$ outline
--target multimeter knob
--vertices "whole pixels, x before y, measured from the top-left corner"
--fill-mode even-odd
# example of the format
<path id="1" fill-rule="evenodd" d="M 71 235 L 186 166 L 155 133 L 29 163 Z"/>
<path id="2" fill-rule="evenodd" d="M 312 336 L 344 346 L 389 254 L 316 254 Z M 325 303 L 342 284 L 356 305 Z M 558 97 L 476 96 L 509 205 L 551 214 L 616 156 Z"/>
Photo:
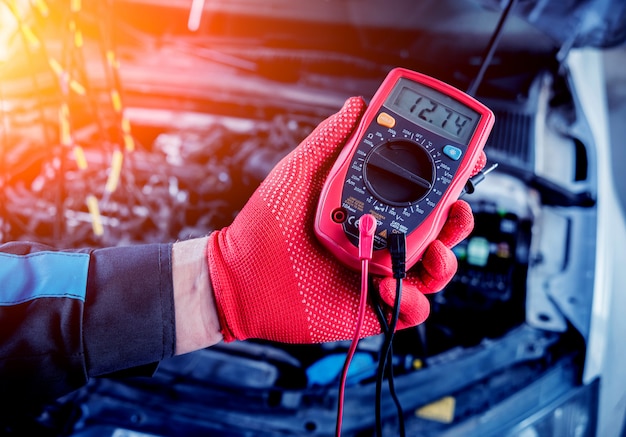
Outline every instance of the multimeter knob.
<path id="1" fill-rule="evenodd" d="M 433 186 L 435 178 L 435 165 L 429 152 L 422 146 L 408 139 L 393 139 L 374 147 L 365 158 L 363 175 L 366 186 L 379 201 L 396 206 L 406 206 L 420 200 L 430 192 Z"/>

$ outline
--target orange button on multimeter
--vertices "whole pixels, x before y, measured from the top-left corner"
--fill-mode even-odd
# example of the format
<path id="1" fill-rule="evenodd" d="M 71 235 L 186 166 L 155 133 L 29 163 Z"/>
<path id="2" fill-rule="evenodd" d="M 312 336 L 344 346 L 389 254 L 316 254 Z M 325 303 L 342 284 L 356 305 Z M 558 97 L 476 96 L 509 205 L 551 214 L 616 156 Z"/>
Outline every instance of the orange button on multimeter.
<path id="1" fill-rule="evenodd" d="M 385 112 L 381 112 L 377 117 L 377 123 L 383 127 L 392 128 L 394 127 L 396 122 L 394 118 L 392 116 Z"/>
<path id="2" fill-rule="evenodd" d="M 484 105 L 456 88 L 430 77 L 413 71 L 397 68 L 390 72 L 372 99 L 359 124 L 341 152 L 326 181 L 321 194 L 315 220 L 315 232 L 319 240 L 343 263 L 357 271 L 360 267 L 358 252 L 358 219 L 365 214 L 373 214 L 378 223 L 370 269 L 373 273 L 391 275 L 391 259 L 386 247 L 386 236 L 393 232 L 405 233 L 407 244 L 407 268 L 416 263 L 429 243 L 436 238 L 446 220 L 450 205 L 457 200 L 476 165 L 494 122 L 493 113 Z"/>

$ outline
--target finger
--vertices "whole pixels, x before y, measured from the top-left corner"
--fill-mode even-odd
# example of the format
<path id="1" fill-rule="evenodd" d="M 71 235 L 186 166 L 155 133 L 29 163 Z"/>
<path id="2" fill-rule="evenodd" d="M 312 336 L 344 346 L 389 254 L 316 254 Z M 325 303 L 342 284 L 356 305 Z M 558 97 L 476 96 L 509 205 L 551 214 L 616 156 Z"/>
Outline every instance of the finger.
<path id="1" fill-rule="evenodd" d="M 417 264 L 407 277 L 407 282 L 413 284 L 423 293 L 433 293 L 441 290 L 451 281 L 457 270 L 458 265 L 456 257 L 453 252 L 440 241 L 436 240 L 429 245 L 422 258 L 421 262 Z"/>
<path id="2" fill-rule="evenodd" d="M 439 240 L 448 248 L 451 248 L 467 237 L 473 229 L 474 225 L 474 219 L 471 208 L 468 203 L 462 200 L 459 200 L 451 205 L 447 219 L 437 238 Z"/>
<path id="3" fill-rule="evenodd" d="M 402 294 L 400 306 L 400 312 L 397 329 L 402 329 L 420 324 L 425 321 L 429 314 L 430 310 L 430 304 L 428 300 L 420 291 L 417 287 L 405 281 L 402 288 Z M 389 308 L 393 308 L 396 294 L 396 280 L 390 277 L 386 277 L 380 282 L 379 289 L 379 293 L 382 300 Z"/>
<path id="4" fill-rule="evenodd" d="M 479 173 L 485 166 L 487 161 L 487 157 L 484 151 L 485 150 L 481 151 L 480 155 L 470 175 L 470 177 L 472 177 Z"/>

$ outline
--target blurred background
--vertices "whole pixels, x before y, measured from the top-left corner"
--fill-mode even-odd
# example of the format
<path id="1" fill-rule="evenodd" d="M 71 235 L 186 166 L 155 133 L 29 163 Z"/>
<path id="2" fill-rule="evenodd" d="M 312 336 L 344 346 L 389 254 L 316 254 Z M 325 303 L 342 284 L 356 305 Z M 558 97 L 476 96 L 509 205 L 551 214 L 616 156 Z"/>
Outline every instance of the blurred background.
<path id="1" fill-rule="evenodd" d="M 0 242 L 31 239 L 57 248 L 94 247 L 174 241 L 203 235 L 229 224 L 270 169 L 352 94 L 370 99 L 390 68 L 401 66 L 428 74 L 471 93 L 495 111 L 497 121 L 485 150 L 498 169 L 468 199 L 476 216 L 476 230 L 455 249 L 460 269 L 448 288 L 430 297 L 432 312 L 426 324 L 399 333 L 394 343 L 393 369 L 408 436 L 622 436 L 626 405 L 626 377 L 621 369 L 624 300 L 619 272 L 626 206 L 626 180 L 620 171 L 626 155 L 626 4 L 620 1 L 466 0 L 461 1 L 299 0 L 0 0 Z M 162 362 L 154 378 L 101 378 L 50 405 L 10 418 L 0 417 L 0 429 L 9 435 L 90 436 L 333 436 L 337 397 L 337 379 L 348 345 L 344 342 L 304 347 L 249 341 L 222 345 Z M 374 376 L 382 339 L 374 336 L 360 343 L 346 396 L 344 435 L 373 436 Z M 401 421 L 390 398 L 385 394 L 383 409 L 385 435 L 397 435 Z M 602 141 L 605 127 L 611 142 Z"/>

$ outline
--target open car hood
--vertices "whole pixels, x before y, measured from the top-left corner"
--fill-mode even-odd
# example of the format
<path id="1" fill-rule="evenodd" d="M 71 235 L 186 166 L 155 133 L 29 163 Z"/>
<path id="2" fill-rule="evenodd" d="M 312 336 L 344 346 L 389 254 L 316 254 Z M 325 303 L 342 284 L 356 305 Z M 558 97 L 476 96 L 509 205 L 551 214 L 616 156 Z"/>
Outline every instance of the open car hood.
<path id="1" fill-rule="evenodd" d="M 302 0 L 247 0 L 217 1 L 194 2 L 203 6 L 204 11 L 223 12 L 263 17 L 288 18 L 293 21 L 321 21 L 338 23 L 348 20 L 356 27 L 373 25 L 382 27 L 424 29 L 458 20 L 480 24 L 489 19 L 488 14 L 501 11 L 507 4 L 506 0 L 424 1 L 419 2 L 399 0 L 386 7 L 381 7 L 384 2 L 377 0 L 332 0 L 321 3 Z M 539 0 L 515 1 L 513 13 L 552 38 L 559 46 L 576 47 L 590 46 L 607 47 L 618 45 L 626 40 L 626 3 L 620 0 L 565 0 L 561 1 Z M 185 0 L 176 2 L 160 0 L 117 0 L 123 2 L 168 6 L 175 4 L 191 10 L 191 2 Z M 483 9 L 483 17 L 478 13 Z M 467 23 L 460 27 L 467 28 Z"/>
<path id="2" fill-rule="evenodd" d="M 192 3 L 202 5 L 202 14 L 196 14 L 195 27 L 188 29 L 194 14 L 191 2 L 184 0 L 115 0 L 115 16 L 123 22 L 162 41 L 172 35 L 182 35 L 199 43 L 201 47 L 211 47 L 240 60 L 252 61 L 257 65 L 256 72 L 285 81 L 301 81 L 301 71 L 314 71 L 322 65 L 325 73 L 355 77 L 376 76 L 376 84 L 391 67 L 401 66 L 423 72 L 463 89 L 470 83 L 508 2 L 499 0 L 442 0 L 432 1 L 396 0 L 392 3 L 376 0 L 335 0 L 320 2 L 304 0 L 257 0 L 197 1 Z M 618 0 L 510 0 L 515 2 L 506 22 L 487 76 L 511 77 L 519 73 L 521 64 L 526 72 L 543 69 L 550 59 L 559 61 L 570 48 L 583 46 L 608 47 L 620 44 L 626 39 L 626 2 Z M 279 59 L 284 65 L 276 69 Z M 337 63 L 334 56 L 343 60 Z M 496 94 L 503 92 L 497 87 Z"/>
<path id="3" fill-rule="evenodd" d="M 618 0 L 571 0 L 561 1 L 539 0 L 525 0 L 517 3 L 514 10 L 515 14 L 521 17 L 538 29 L 544 32 L 565 47 L 582 47 L 586 46 L 599 47 L 611 47 L 623 43 L 626 39 L 626 2 Z M 491 0 L 478 0 L 482 5 L 491 9 L 499 9 L 503 1 Z"/>
<path id="4" fill-rule="evenodd" d="M 312 2 L 305 0 L 252 0 L 206 1 L 192 2 L 202 6 L 205 13 L 202 24 L 199 18 L 195 24 L 200 27 L 214 26 L 219 16 L 244 15 L 261 19 L 286 20 L 290 22 L 314 22 L 335 25 L 349 24 L 357 29 L 374 27 L 399 30 L 428 31 L 435 29 L 447 29 L 461 33 L 473 28 L 488 32 L 490 20 L 498 16 L 508 3 L 508 0 L 445 0 L 416 2 L 411 0 L 396 0 L 391 4 L 378 0 L 333 0 L 321 2 Z M 618 45 L 626 40 L 626 3 L 620 0 L 511 0 L 515 3 L 512 10 L 513 14 L 552 39 L 556 46 L 579 47 L 587 46 L 608 47 Z M 181 9 L 193 16 L 193 8 L 188 0 L 115 0 L 118 5 L 132 4 L 145 6 Z M 536 38 L 523 41 L 526 46 L 534 46 Z M 280 38 L 281 28 L 275 28 L 272 36 Z M 153 30 L 163 31 L 162 22 Z M 526 31 L 518 26 L 517 33 Z M 171 23 L 166 27 L 171 31 Z"/>

